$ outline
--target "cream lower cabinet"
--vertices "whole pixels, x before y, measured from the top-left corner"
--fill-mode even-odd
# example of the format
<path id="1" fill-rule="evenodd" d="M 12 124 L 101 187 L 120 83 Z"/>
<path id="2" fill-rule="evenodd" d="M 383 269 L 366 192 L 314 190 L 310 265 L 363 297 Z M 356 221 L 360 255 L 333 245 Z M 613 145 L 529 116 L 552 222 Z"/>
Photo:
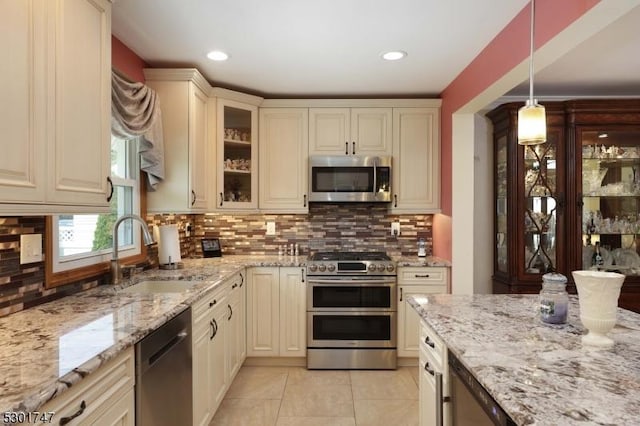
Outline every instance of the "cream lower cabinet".
<path id="1" fill-rule="evenodd" d="M 61 395 L 43 406 L 39 411 L 56 413 L 54 419 L 56 424 L 81 425 L 112 426 L 112 425 L 135 426 L 135 409 L 134 386 L 135 379 L 134 366 L 134 348 L 130 347 L 119 355 Z M 62 420 L 66 418 L 66 423 Z"/>
<path id="2" fill-rule="evenodd" d="M 391 212 L 396 214 L 400 213 L 438 213 L 440 209 L 440 145 L 439 124 L 440 118 L 439 107 L 426 107 L 422 108 L 393 108 L 393 171 L 392 182 L 393 198 L 391 206 Z"/>
<path id="3" fill-rule="evenodd" d="M 193 398 L 193 424 L 200 426 L 209 424 L 229 385 L 225 352 L 225 340 L 227 329 L 226 325 L 228 314 L 227 304 L 229 288 L 224 286 L 193 305 L 192 310 L 193 319 L 192 326 Z"/>
<path id="4" fill-rule="evenodd" d="M 0 127 L 4 141 L 0 158 L 0 214 L 17 214 L 73 212 L 97 212 L 108 211 L 108 177 L 110 173 L 111 37 L 111 2 L 107 0 L 60 0 L 42 1 L 0 2 L 0 25 L 3 29 L 0 50 L 12 53 L 0 69 L 0 90 L 2 97 L 0 104 Z"/>
<path id="5" fill-rule="evenodd" d="M 259 114 L 259 207 L 262 212 L 285 213 L 308 213 L 308 108 L 261 108 Z"/>
<path id="6" fill-rule="evenodd" d="M 149 212 L 182 212 L 186 213 L 205 212 L 210 208 L 209 201 L 211 195 L 210 180 L 214 177 L 210 171 L 214 150 L 214 136 L 210 129 L 213 123 L 209 123 L 210 115 L 208 109 L 212 107 L 207 93 L 212 89 L 198 71 L 191 69 L 144 69 L 146 84 L 156 92 L 161 104 L 165 158 L 165 178 L 158 186 L 156 190 L 147 192 L 147 207 Z"/>
<path id="7" fill-rule="evenodd" d="M 399 267 L 398 273 L 398 357 L 419 357 L 419 347 L 418 336 L 420 328 L 420 319 L 417 313 L 407 302 L 407 297 L 416 294 L 437 294 L 448 293 L 449 271 L 447 267 Z"/>
<path id="8" fill-rule="evenodd" d="M 392 108 L 309 108 L 309 155 L 392 155 Z"/>
<path id="9" fill-rule="evenodd" d="M 443 342 L 439 339 L 433 330 L 426 323 L 422 321 L 418 332 L 420 340 L 419 351 L 420 355 L 419 360 L 419 422 L 420 426 L 440 426 L 436 415 L 437 411 L 437 405 L 441 404 L 442 416 L 443 421 L 441 425 L 447 426 L 451 425 L 451 404 L 443 402 L 444 398 L 450 395 L 450 383 L 447 354 L 447 349 Z M 437 395 L 437 382 L 441 380 L 442 387 L 442 395 Z"/>
<path id="10" fill-rule="evenodd" d="M 257 267 L 248 269 L 247 310 L 247 355 L 254 357 L 306 357 L 306 290 L 304 269 L 297 267 Z"/>

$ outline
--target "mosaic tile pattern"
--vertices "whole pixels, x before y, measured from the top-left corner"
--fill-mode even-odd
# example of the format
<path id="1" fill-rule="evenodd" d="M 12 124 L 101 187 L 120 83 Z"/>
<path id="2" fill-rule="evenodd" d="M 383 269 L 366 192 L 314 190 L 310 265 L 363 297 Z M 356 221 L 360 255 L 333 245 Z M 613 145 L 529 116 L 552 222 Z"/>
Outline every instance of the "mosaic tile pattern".
<path id="1" fill-rule="evenodd" d="M 99 282 L 93 279 L 49 289 L 44 289 L 45 271 L 44 261 L 20 265 L 20 235 L 38 233 L 45 235 L 45 217 L 0 217 L 0 317 L 16 312 L 97 286 Z M 43 239 L 43 253 L 44 251 L 44 237 Z"/>

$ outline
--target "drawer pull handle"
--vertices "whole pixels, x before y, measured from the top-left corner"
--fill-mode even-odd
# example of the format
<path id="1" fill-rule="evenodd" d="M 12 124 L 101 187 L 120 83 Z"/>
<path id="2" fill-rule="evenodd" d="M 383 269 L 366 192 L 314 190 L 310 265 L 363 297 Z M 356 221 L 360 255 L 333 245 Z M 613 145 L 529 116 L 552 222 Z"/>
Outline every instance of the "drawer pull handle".
<path id="1" fill-rule="evenodd" d="M 228 318 L 226 319 L 230 320 L 231 320 L 231 319 L 233 315 L 233 311 L 231 306 L 229 304 L 228 307 L 230 313 Z"/>
<path id="2" fill-rule="evenodd" d="M 210 336 L 210 340 L 212 340 L 216 336 L 218 331 L 218 327 L 217 323 L 215 319 L 212 319 L 210 323 L 212 327 L 212 335 Z"/>
<path id="3" fill-rule="evenodd" d="M 415 278 L 428 278 L 431 276 L 428 274 L 415 274 Z"/>
<path id="4" fill-rule="evenodd" d="M 401 286 L 400 291 L 400 296 L 399 301 L 402 302 L 403 300 L 403 289 Z"/>
<path id="5" fill-rule="evenodd" d="M 435 343 L 431 340 L 429 336 L 428 335 L 425 339 L 425 344 L 431 347 L 431 348 L 435 348 Z"/>
<path id="6" fill-rule="evenodd" d="M 196 194 L 194 190 L 192 190 L 191 193 L 192 197 L 191 206 L 195 206 L 194 205 L 196 201 Z"/>
<path id="7" fill-rule="evenodd" d="M 429 362 L 426 362 L 424 367 L 425 371 L 426 371 L 433 376 L 435 375 L 435 371 L 431 368 L 430 367 Z"/>
<path id="8" fill-rule="evenodd" d="M 240 285 L 238 286 L 242 287 L 244 282 L 244 277 L 242 273 L 240 273 L 241 281 Z"/>
<path id="9" fill-rule="evenodd" d="M 70 416 L 61 418 L 59 422 L 59 425 L 63 426 L 69 423 L 74 419 L 82 415 L 86 408 L 86 404 L 84 400 L 82 400 L 80 406 L 79 410 L 77 412 Z"/>
<path id="10" fill-rule="evenodd" d="M 114 192 L 114 185 L 112 179 L 108 176 L 106 177 L 107 181 L 110 187 L 110 192 L 108 196 L 107 197 L 107 202 L 110 202 L 113 196 Z"/>
<path id="11" fill-rule="evenodd" d="M 217 300 L 215 298 L 213 301 L 209 303 L 209 308 L 210 308 L 217 304 Z"/>
<path id="12" fill-rule="evenodd" d="M 345 142 L 345 155 L 348 155 L 348 142 Z"/>

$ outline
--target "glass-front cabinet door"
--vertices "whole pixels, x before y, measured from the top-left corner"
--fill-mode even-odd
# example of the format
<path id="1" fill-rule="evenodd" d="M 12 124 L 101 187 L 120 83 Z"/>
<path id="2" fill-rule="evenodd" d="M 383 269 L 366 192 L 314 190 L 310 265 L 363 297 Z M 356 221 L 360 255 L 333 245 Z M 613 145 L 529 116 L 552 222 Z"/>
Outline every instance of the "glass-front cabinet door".
<path id="1" fill-rule="evenodd" d="M 257 181 L 258 172 L 257 167 L 257 107 L 233 101 L 218 98 L 217 111 L 218 118 L 217 183 L 217 209 L 256 209 L 258 204 Z"/>
<path id="2" fill-rule="evenodd" d="M 581 237 L 582 257 L 581 268 L 586 269 L 596 269 L 620 272 L 628 276 L 636 276 L 640 275 L 640 190 L 640 128 L 632 129 L 626 128 L 622 129 L 608 128 L 578 128 L 576 145 L 581 149 L 581 184 L 582 206 Z"/>
<path id="3" fill-rule="evenodd" d="M 550 128 L 547 132 L 547 142 L 540 145 L 525 146 L 523 167 L 524 177 L 524 198 L 521 205 L 523 209 L 521 214 L 524 222 L 524 239 L 522 248 L 524 252 L 520 271 L 525 275 L 533 274 L 537 275 L 559 270 L 559 245 L 562 239 L 562 220 L 559 220 L 564 206 L 563 185 L 563 165 L 562 152 L 558 150 L 558 142 L 563 130 Z"/>
<path id="4" fill-rule="evenodd" d="M 495 210 L 496 214 L 495 219 L 495 270 L 505 274 L 509 274 L 508 248 L 509 234 L 509 230 L 507 218 L 508 206 L 508 193 L 507 188 L 509 180 L 508 175 L 508 154 L 507 143 L 508 139 L 506 135 L 502 135 L 495 140 L 495 180 L 496 184 L 495 189 Z"/>

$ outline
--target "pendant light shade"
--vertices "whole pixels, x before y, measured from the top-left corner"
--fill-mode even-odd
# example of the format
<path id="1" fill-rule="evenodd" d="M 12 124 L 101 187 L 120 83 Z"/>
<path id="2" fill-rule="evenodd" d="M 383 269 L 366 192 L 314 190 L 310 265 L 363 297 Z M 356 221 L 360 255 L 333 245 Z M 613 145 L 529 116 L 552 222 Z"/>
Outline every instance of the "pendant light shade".
<path id="1" fill-rule="evenodd" d="M 534 0 L 531 0 L 530 54 L 529 80 L 530 86 L 530 95 L 524 106 L 519 109 L 518 114 L 518 144 L 523 145 L 536 145 L 546 143 L 546 115 L 545 108 L 537 103 L 533 96 L 533 78 L 534 70 L 533 63 L 534 41 Z"/>
<path id="2" fill-rule="evenodd" d="M 534 145 L 541 144 L 546 142 L 546 115 L 544 106 L 538 104 L 535 98 L 532 103 L 529 99 L 526 101 L 525 105 L 518 110 L 518 143 L 522 145 Z"/>

